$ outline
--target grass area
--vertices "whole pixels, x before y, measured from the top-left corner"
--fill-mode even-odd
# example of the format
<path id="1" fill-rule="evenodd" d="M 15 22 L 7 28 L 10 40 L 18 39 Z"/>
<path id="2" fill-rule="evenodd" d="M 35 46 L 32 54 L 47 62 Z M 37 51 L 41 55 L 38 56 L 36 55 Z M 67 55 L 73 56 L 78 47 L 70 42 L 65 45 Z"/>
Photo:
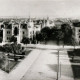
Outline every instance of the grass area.
<path id="1" fill-rule="evenodd" d="M 29 50 L 25 52 L 25 55 L 27 55 L 32 51 L 30 50 Z"/>
<path id="2" fill-rule="evenodd" d="M 31 50 L 26 51 L 25 54 L 21 56 L 22 58 L 20 58 L 20 56 L 18 56 L 19 57 L 18 61 L 16 61 L 14 60 L 14 56 L 10 56 L 9 57 L 7 55 L 5 55 L 5 53 L 4 54 L 0 53 L 0 67 L 3 71 L 5 71 L 5 72 L 9 73 L 15 66 L 18 65 L 19 62 L 20 62 L 19 59 L 21 59 L 21 60 L 25 58 L 25 56 L 28 56 L 29 53 L 31 52 Z M 22 56 L 24 56 L 24 57 L 22 57 Z M 12 59 L 12 60 L 11 60 Z"/>
<path id="3" fill-rule="evenodd" d="M 72 65 L 73 74 L 75 79 L 80 79 L 80 65 Z"/>
<path id="4" fill-rule="evenodd" d="M 8 73 L 19 63 L 19 61 L 15 62 L 16 61 L 9 61 L 9 62 L 5 67 L 1 67 L 1 69 Z"/>
<path id="5" fill-rule="evenodd" d="M 73 51 L 69 51 L 68 54 L 68 55 L 70 58 L 70 62 L 73 63 L 75 63 L 71 65 L 73 72 L 74 78 L 75 80 L 80 79 L 80 64 L 79 66 L 80 61 L 79 56 L 80 58 L 79 54 L 80 56 L 80 52 L 76 51 L 75 54 Z M 73 61 L 71 58 L 74 56 L 74 57 Z M 76 55 L 77 55 L 78 56 L 76 56 Z M 75 58 L 76 57 L 76 60 Z"/>

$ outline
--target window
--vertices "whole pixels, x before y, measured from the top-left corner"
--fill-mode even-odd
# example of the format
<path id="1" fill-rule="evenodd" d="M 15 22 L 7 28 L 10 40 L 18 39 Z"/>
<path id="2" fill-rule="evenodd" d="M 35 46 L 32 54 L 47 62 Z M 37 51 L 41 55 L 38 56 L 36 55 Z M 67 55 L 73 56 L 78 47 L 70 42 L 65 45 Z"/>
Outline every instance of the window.
<path id="1" fill-rule="evenodd" d="M 7 37 L 7 40 L 10 40 L 10 37 Z"/>
<path id="2" fill-rule="evenodd" d="M 7 31 L 7 34 L 10 34 L 10 31 Z"/>
<path id="3" fill-rule="evenodd" d="M 34 35 L 34 30 L 33 33 Z"/>
<path id="4" fill-rule="evenodd" d="M 10 35 L 10 30 L 9 33 Z"/>
<path id="5" fill-rule="evenodd" d="M 80 40 L 79 43 L 80 45 Z"/>
<path id="6" fill-rule="evenodd" d="M 8 41 L 8 36 L 7 39 Z"/>
<path id="7" fill-rule="evenodd" d="M 80 34 L 79 37 L 80 39 Z"/>
<path id="8" fill-rule="evenodd" d="M 80 30 L 79 31 L 80 33 Z"/>
<path id="9" fill-rule="evenodd" d="M 38 28 L 38 26 L 35 27 Z"/>
<path id="10" fill-rule="evenodd" d="M 8 35 L 8 30 L 7 33 Z"/>
<path id="11" fill-rule="evenodd" d="M 31 26 L 28 26 L 28 28 L 31 28 Z"/>
<path id="12" fill-rule="evenodd" d="M 32 34 L 32 32 L 29 33 Z"/>
<path id="13" fill-rule="evenodd" d="M 24 35 L 24 30 L 23 33 Z"/>

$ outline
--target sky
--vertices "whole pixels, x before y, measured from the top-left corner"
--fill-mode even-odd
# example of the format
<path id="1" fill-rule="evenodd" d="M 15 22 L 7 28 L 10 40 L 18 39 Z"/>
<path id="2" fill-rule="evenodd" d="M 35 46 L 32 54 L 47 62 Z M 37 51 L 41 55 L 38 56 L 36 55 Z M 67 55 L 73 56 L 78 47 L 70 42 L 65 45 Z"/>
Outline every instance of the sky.
<path id="1" fill-rule="evenodd" d="M 61 18 L 64 18 L 69 17 L 67 18 L 71 17 L 69 18 L 74 17 L 80 17 L 80 0 L 0 0 L 0 17 L 30 17 L 28 16 L 35 17 L 48 17 L 46 16 L 53 18 L 59 18 L 57 17 Z"/>

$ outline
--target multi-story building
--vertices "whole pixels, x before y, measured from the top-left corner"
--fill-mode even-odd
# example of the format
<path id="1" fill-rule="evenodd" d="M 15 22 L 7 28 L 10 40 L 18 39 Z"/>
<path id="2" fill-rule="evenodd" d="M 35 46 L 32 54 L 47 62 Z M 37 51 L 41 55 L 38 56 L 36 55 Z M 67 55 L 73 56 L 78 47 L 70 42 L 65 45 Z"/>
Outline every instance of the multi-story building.
<path id="1" fill-rule="evenodd" d="M 50 28 L 54 26 L 54 23 L 51 23 L 49 19 L 47 17 L 47 20 L 35 20 L 35 22 L 31 19 L 30 18 L 26 21 L 17 21 L 11 20 L 10 22 L 6 23 L 6 22 L 0 25 L 4 25 L 2 26 L 3 32 L 3 42 L 2 40 L 3 43 L 11 41 L 10 40 L 10 39 L 13 35 L 17 38 L 17 42 L 20 43 L 22 41 L 23 37 L 26 37 L 30 39 L 33 39 L 33 34 L 34 36 L 37 32 L 41 32 L 39 31 L 44 27 L 50 27 Z"/>
<path id="2" fill-rule="evenodd" d="M 13 35 L 17 38 L 17 42 L 20 43 L 22 41 L 23 37 L 32 38 L 33 38 L 34 33 L 34 29 L 32 28 L 34 28 L 34 24 L 33 21 L 29 20 L 28 22 L 22 23 L 11 23 L 11 22 L 6 24 L 2 24 L 4 25 L 3 32 L 3 42 L 6 43 L 4 42 L 9 42 L 12 35 L 13 37 Z"/>

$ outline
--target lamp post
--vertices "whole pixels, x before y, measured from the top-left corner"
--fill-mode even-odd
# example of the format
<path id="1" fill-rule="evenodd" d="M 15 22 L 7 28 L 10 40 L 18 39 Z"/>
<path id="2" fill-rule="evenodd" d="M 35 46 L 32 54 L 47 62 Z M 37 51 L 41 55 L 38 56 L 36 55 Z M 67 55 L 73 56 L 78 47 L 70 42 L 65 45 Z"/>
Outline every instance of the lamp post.
<path id="1" fill-rule="evenodd" d="M 9 62 L 9 53 L 8 56 L 8 71 L 10 71 Z"/>
<path id="2" fill-rule="evenodd" d="M 57 79 L 55 80 L 59 80 L 59 49 L 58 51 L 58 55 L 57 62 L 58 60 L 57 64 L 58 62 L 57 69 Z"/>

